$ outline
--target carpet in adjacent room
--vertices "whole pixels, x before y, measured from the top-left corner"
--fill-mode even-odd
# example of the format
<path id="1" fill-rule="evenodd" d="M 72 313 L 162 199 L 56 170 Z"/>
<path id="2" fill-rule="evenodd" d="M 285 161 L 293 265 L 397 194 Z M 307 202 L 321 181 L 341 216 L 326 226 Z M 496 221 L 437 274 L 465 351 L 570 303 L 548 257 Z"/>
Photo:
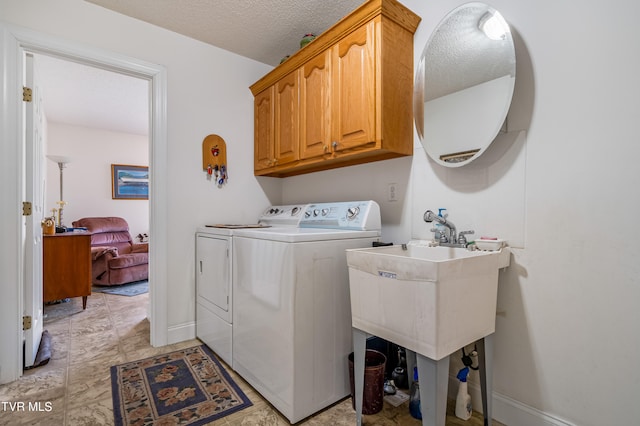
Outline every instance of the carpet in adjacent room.
<path id="1" fill-rule="evenodd" d="M 98 286 L 96 285 L 92 286 L 92 292 L 98 292 L 117 295 L 128 296 L 136 296 L 140 294 L 147 293 L 149 289 L 149 285 L 148 280 L 144 280 L 120 285 L 108 286 Z"/>

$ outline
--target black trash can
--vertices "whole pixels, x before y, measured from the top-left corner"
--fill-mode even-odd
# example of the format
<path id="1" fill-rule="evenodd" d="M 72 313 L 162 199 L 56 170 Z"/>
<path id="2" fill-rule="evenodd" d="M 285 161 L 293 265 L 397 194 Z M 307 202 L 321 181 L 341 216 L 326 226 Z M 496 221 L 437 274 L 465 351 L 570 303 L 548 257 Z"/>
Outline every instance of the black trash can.
<path id="1" fill-rule="evenodd" d="M 386 356 L 382 353 L 378 351 L 367 349 L 365 355 L 365 364 L 362 414 L 368 415 L 375 414 L 381 411 L 383 406 L 384 388 L 384 379 L 386 360 Z M 355 393 L 354 370 L 354 354 L 353 352 L 348 356 L 349 364 L 349 373 L 352 404 L 353 409 L 355 410 Z"/>

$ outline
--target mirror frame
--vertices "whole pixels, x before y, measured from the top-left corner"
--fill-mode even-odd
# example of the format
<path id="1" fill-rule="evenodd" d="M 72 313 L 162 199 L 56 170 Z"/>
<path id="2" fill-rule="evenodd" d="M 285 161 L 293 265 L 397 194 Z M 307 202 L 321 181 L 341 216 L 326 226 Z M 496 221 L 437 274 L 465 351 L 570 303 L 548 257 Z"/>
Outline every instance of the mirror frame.
<path id="1" fill-rule="evenodd" d="M 414 120 L 418 136 L 425 151 L 429 157 L 437 163 L 446 167 L 459 167 L 468 164 L 479 157 L 490 145 L 503 128 L 506 120 L 513 96 L 515 86 L 516 68 L 515 46 L 509 25 L 499 12 L 491 6 L 481 2 L 469 2 L 457 7 L 448 13 L 438 24 L 430 36 L 424 48 L 417 66 L 414 87 Z M 502 108 L 491 116 L 485 134 L 491 136 L 473 145 L 475 149 L 457 151 L 445 154 L 434 153 L 433 149 L 429 150 L 429 142 L 424 135 L 425 121 L 425 89 L 429 90 L 429 79 L 427 75 L 426 59 L 429 55 L 429 48 L 434 49 L 434 38 L 442 36 L 441 31 L 449 29 L 449 24 L 459 17 L 461 13 L 471 8 L 479 10 L 477 23 L 483 21 L 488 14 L 497 17 L 504 32 L 501 39 L 505 41 L 505 67 L 508 68 L 508 73 L 493 78 L 496 80 L 501 77 L 511 76 L 509 84 L 504 91 L 500 93 L 504 100 L 499 102 Z M 435 99 L 443 99 L 447 96 L 461 92 L 461 90 L 445 94 Z M 457 61 L 451 64 L 456 65 L 463 61 L 454 56 Z M 459 38 L 458 34 L 451 33 L 451 37 Z M 461 28 L 453 28 L 456 32 L 461 32 Z M 462 124 L 459 122 L 452 122 L 453 126 Z M 476 31 L 481 32 L 479 24 Z M 489 79 L 481 83 L 485 83 L 493 80 Z M 476 83 L 473 87 L 478 87 L 480 83 Z M 443 49 L 437 47 L 438 53 Z"/>

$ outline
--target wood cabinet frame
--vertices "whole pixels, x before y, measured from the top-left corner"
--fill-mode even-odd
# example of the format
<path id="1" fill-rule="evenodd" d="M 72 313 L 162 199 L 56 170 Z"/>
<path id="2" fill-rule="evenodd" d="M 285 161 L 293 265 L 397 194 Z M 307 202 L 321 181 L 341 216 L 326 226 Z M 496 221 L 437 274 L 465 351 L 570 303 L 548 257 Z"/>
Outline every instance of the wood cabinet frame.
<path id="1" fill-rule="evenodd" d="M 282 177 L 409 155 L 413 154 L 413 35 L 420 21 L 419 17 L 395 0 L 369 0 L 250 87 L 254 95 L 255 175 Z"/>

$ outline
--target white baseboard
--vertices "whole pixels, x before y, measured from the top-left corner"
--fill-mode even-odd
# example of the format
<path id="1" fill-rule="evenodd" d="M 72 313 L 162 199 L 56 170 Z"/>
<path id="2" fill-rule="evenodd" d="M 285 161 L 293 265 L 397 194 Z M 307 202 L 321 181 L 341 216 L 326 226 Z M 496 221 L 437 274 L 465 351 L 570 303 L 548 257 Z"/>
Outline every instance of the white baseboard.
<path id="1" fill-rule="evenodd" d="M 193 322 L 185 323 L 180 325 L 174 326 L 168 328 L 167 339 L 167 344 L 172 344 L 181 342 L 193 339 L 195 339 L 196 335 L 196 325 L 194 320 Z"/>
<path id="2" fill-rule="evenodd" d="M 529 406 L 509 397 L 493 391 L 493 407 L 492 418 L 505 425 L 510 426 L 575 426 L 574 424 Z M 474 383 L 468 383 L 468 390 L 471 397 L 474 411 L 482 412 L 482 407 L 481 390 L 479 385 Z M 452 399 L 456 398 L 459 382 L 455 376 L 449 376 L 448 398 Z"/>

